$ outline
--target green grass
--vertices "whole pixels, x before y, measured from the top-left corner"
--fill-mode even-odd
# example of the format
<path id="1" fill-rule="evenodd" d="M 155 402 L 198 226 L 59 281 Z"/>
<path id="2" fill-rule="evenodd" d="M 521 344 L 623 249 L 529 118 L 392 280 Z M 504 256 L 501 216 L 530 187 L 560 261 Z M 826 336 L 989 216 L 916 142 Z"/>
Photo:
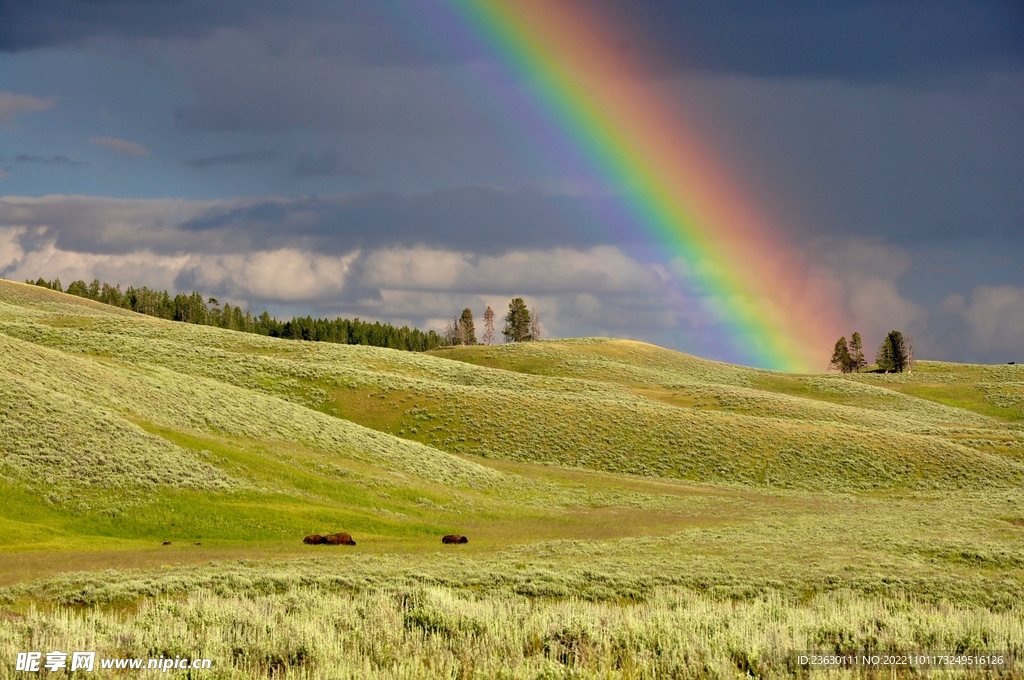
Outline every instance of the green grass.
<path id="1" fill-rule="evenodd" d="M 231 658 L 231 669 L 214 666 L 215 677 L 272 677 L 283 672 L 302 677 L 439 677 L 524 678 L 553 677 L 610 678 L 770 677 L 794 674 L 799 668 L 792 650 L 823 649 L 833 653 L 910 651 L 923 648 L 967 652 L 985 651 L 993 644 L 1020 653 L 1018 642 L 1024 634 L 1019 610 L 995 613 L 974 608 L 917 605 L 843 593 L 814 597 L 799 605 L 774 595 L 732 603 L 678 589 L 659 589 L 642 603 L 595 602 L 572 598 L 536 607 L 535 597 L 509 595 L 478 595 L 436 587 L 346 593 L 303 587 L 281 594 L 246 596 L 206 591 L 177 600 L 148 601 L 127 615 L 104 612 L 77 613 L 65 610 L 47 614 L 31 609 L 18 622 L 19 638 L 0 641 L 0 653 L 9 653 L 29 639 L 42 648 L 98 649 L 101 656 Z M 935 677 L 963 676 L 962 672 L 936 672 Z"/>
<path id="2" fill-rule="evenodd" d="M 913 374 L 787 375 L 712 362 L 636 342 L 590 339 L 437 350 L 428 354 L 281 340 L 149 318 L 32 286 L 0 281 L 0 658 L 30 644 L 68 645 L 87 638 L 111 654 L 208 653 L 217 659 L 216 677 L 249 677 L 287 669 L 301 677 L 717 677 L 794 674 L 787 652 L 816 645 L 1024 650 L 1024 423 L 1024 368 L 920 362 Z M 356 547 L 304 546 L 302 535 L 337 531 L 355 534 Z M 467 533 L 469 545 L 441 546 L 444 533 Z M 269 633 L 254 624 L 262 618 L 276 623 Z"/>

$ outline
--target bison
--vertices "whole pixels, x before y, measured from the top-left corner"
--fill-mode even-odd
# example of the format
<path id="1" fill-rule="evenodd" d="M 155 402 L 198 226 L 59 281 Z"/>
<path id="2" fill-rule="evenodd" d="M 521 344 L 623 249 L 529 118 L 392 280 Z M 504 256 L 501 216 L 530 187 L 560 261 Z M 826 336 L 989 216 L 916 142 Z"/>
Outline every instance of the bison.
<path id="1" fill-rule="evenodd" d="M 324 537 L 324 542 L 333 545 L 356 545 L 356 543 L 348 533 L 335 533 Z"/>
<path id="2" fill-rule="evenodd" d="M 447 535 L 442 538 L 442 543 L 447 544 L 463 544 L 468 543 L 468 537 L 461 535 Z"/>
<path id="3" fill-rule="evenodd" d="M 308 535 L 303 539 L 303 543 L 313 545 L 320 544 L 324 544 L 327 542 L 324 536 L 317 534 Z"/>

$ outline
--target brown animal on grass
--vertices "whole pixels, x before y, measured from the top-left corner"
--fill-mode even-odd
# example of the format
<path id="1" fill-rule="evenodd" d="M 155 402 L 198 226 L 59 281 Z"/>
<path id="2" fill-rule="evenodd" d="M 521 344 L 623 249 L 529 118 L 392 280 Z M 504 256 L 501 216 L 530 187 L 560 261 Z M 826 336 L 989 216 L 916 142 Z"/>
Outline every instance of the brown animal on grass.
<path id="1" fill-rule="evenodd" d="M 356 545 L 356 543 L 348 533 L 335 533 L 324 537 L 324 542 L 331 545 Z"/>
<path id="2" fill-rule="evenodd" d="M 319 544 L 324 544 L 327 542 L 324 536 L 317 534 L 308 535 L 303 539 L 303 543 L 312 545 Z"/>
<path id="3" fill-rule="evenodd" d="M 162 544 L 162 545 L 167 546 L 167 545 L 171 545 L 173 543 L 170 541 L 164 541 Z"/>
<path id="4" fill-rule="evenodd" d="M 468 543 L 468 539 L 466 536 L 453 534 L 451 535 L 447 535 L 442 538 L 442 543 L 447 544 L 461 544 Z"/>

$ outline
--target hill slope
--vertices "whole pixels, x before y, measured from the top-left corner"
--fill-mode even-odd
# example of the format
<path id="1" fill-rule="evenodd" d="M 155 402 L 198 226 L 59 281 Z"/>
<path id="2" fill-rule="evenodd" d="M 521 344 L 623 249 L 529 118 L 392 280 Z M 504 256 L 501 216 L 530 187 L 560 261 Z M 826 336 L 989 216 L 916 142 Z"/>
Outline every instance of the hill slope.
<path id="1" fill-rule="evenodd" d="M 752 516 L 780 504 L 778 489 L 816 491 L 983 492 L 1019 490 L 1024 479 L 1021 368 L 975 367 L 923 362 L 913 375 L 793 376 L 706 361 L 641 343 L 596 339 L 448 349 L 419 354 L 367 347 L 287 341 L 151 318 L 36 287 L 0 281 L 0 520 L 0 549 L 120 549 L 167 540 L 294 545 L 297 536 L 338 527 L 384 542 L 470 528 L 498 544 L 535 538 L 621 536 Z"/>
<path id="2" fill-rule="evenodd" d="M 0 280 L 0 656 L 42 644 L 54 649 L 96 647 L 108 655 L 191 654 L 206 648 L 226 674 L 264 677 L 288 669 L 313 677 L 348 674 L 389 677 L 473 675 L 464 664 L 479 662 L 478 674 L 528 678 L 577 668 L 593 675 L 680 675 L 698 660 L 706 676 L 793 674 L 785 654 L 794 649 L 1024 649 L 1024 368 L 922 363 L 912 375 L 794 376 L 714 363 L 641 343 L 593 339 L 437 350 L 429 354 L 282 340 L 154 319 L 43 289 Z M 357 547 L 303 546 L 302 535 L 340 530 L 356 535 Z M 437 538 L 452 531 L 472 536 L 468 546 L 442 546 Z M 56 603 L 98 606 L 86 616 Z"/>
<path id="3" fill-rule="evenodd" d="M 6 337 L 2 367 L 11 389 L 44 389 L 71 401 L 63 409 L 82 402 L 162 427 L 308 445 L 318 449 L 388 450 L 386 465 L 435 481 L 469 475 L 472 465 L 439 451 L 688 480 L 813 489 L 924 488 L 1015 486 L 1024 478 L 1021 429 L 991 411 L 1022 398 L 1017 367 L 978 368 L 986 377 L 975 384 L 992 393 L 991 407 L 978 412 L 919 397 L 927 384 L 954 379 L 955 369 L 923 362 L 920 373 L 909 376 L 791 376 L 715 363 L 631 341 L 575 340 L 505 346 L 446 349 L 428 356 L 367 347 L 292 342 L 146 318 L 45 290 L 3 282 L 0 330 Z"/>

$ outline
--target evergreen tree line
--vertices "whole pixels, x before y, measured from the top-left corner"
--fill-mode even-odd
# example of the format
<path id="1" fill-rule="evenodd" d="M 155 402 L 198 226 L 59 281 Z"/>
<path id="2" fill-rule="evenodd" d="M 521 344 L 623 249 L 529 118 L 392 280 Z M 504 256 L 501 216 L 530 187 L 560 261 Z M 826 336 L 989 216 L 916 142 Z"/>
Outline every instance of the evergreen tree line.
<path id="1" fill-rule="evenodd" d="M 216 298 L 205 298 L 199 293 L 169 295 L 167 291 L 130 287 L 123 291 L 120 287 L 94 280 L 88 284 L 81 280 L 72 282 L 65 291 L 59 278 L 49 282 L 40 278 L 34 282 L 29 279 L 26 283 L 64 292 L 151 316 L 180 322 L 212 326 L 279 338 L 373 346 L 412 351 L 425 351 L 442 345 L 445 341 L 438 333 L 374 322 L 368 322 L 358 319 L 298 317 L 282 322 L 273 317 L 266 311 L 257 316 L 230 304 L 221 305 Z"/>
<path id="2" fill-rule="evenodd" d="M 492 344 L 495 336 L 495 313 L 489 305 L 484 312 L 484 328 L 480 342 L 478 342 L 472 310 L 466 307 L 461 314 L 448 323 L 443 338 L 445 345 L 461 345 Z M 505 323 L 502 333 L 506 342 L 524 342 L 540 340 L 541 334 L 539 315 L 535 309 L 529 310 L 523 298 L 517 297 L 510 301 L 509 310 L 504 319 Z"/>
<path id="3" fill-rule="evenodd" d="M 915 359 L 913 339 L 911 335 L 892 330 L 886 335 L 876 353 L 875 362 L 877 372 L 894 373 L 912 370 Z M 867 366 L 863 351 L 862 340 L 859 332 L 853 332 L 849 344 L 844 336 L 836 342 L 829 367 L 845 373 L 859 372 Z"/>

